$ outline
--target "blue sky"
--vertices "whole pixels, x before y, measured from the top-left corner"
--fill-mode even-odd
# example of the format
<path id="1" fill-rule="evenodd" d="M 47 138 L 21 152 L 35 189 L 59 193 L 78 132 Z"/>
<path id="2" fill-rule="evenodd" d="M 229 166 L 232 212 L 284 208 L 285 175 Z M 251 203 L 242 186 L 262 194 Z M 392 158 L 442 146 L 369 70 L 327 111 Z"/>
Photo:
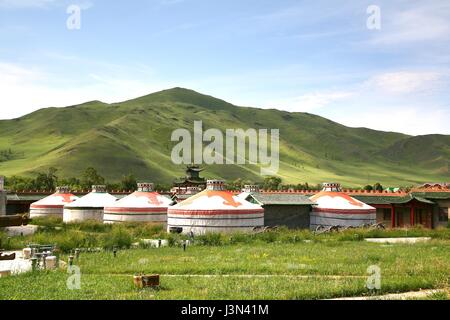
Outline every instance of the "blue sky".
<path id="1" fill-rule="evenodd" d="M 0 0 L 0 119 L 13 118 L 43 107 L 71 105 L 91 100 L 116 102 L 177 86 L 189 88 L 218 97 L 238 105 L 283 109 L 294 112 L 310 112 L 350 126 L 402 132 L 416 135 L 433 133 L 450 134 L 450 2 L 446 0 L 417 1 L 413 0 L 354 0 L 278 1 L 256 0 L 114 0 Z M 378 5 L 381 11 L 381 30 L 369 30 L 366 26 L 368 5 Z M 81 7 L 81 29 L 70 31 L 65 23 L 69 17 L 67 9 L 71 4 Z"/>

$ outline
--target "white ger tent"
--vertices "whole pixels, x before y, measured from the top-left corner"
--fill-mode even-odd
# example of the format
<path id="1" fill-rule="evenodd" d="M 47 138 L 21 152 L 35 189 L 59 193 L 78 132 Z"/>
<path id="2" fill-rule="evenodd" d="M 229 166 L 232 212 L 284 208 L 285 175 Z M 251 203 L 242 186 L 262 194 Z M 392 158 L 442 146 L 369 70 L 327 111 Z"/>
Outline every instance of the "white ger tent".
<path id="1" fill-rule="evenodd" d="M 69 204 L 64 206 L 63 221 L 67 223 L 72 222 L 80 221 L 91 220 L 103 221 L 104 207 L 111 205 L 116 202 L 117 198 L 113 196 L 106 192 L 106 187 L 101 185 L 96 186 L 94 185 L 90 193 Z"/>
<path id="2" fill-rule="evenodd" d="M 104 223 L 127 222 L 152 222 L 167 223 L 167 209 L 173 202 L 172 200 L 158 193 L 153 191 L 153 183 L 138 183 L 138 191 L 137 191 L 104 208 Z"/>
<path id="3" fill-rule="evenodd" d="M 79 198 L 68 191 L 70 187 L 64 186 L 57 188 L 55 193 L 38 201 L 31 204 L 30 207 L 30 218 L 47 217 L 58 217 L 62 218 L 63 214 L 64 206 L 73 202 Z"/>
<path id="4" fill-rule="evenodd" d="M 324 189 L 309 199 L 317 204 L 313 207 L 310 217 L 310 228 L 313 230 L 320 226 L 346 226 L 357 227 L 366 224 L 372 224 L 376 223 L 376 209 L 342 192 L 339 183 L 324 183 Z"/>
<path id="5" fill-rule="evenodd" d="M 210 232 L 223 232 L 250 231 L 254 228 L 264 226 L 264 209 L 260 206 L 249 202 L 232 194 L 233 193 L 224 190 L 224 181 L 218 180 L 208 180 L 207 189 L 173 206 L 168 208 L 168 231 L 181 231 L 184 233 L 204 234 Z"/>

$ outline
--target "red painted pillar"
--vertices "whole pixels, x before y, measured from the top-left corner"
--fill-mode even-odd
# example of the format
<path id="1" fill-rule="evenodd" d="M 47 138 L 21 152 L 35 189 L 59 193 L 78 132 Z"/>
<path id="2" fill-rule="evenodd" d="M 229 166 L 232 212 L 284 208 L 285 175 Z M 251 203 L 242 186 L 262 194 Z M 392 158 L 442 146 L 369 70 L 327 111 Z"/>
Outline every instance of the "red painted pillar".
<path id="1" fill-rule="evenodd" d="M 391 214 L 392 228 L 395 228 L 396 227 L 395 220 L 395 209 L 394 205 L 391 205 Z"/>
<path id="2" fill-rule="evenodd" d="M 414 204 L 411 204 L 410 213 L 410 225 L 413 226 L 415 225 L 415 221 L 413 220 L 415 220 L 414 211 Z"/>

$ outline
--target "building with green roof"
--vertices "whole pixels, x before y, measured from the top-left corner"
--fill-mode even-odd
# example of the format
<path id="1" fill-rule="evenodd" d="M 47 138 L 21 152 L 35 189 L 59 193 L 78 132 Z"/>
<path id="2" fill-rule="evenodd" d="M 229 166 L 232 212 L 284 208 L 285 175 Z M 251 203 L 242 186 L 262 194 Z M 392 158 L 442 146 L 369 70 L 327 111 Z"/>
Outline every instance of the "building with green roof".
<path id="1" fill-rule="evenodd" d="M 297 193 L 284 192 L 272 193 L 261 193 L 253 186 L 247 186 L 239 196 L 252 203 L 261 205 L 264 209 L 264 225 L 269 227 L 280 226 L 285 226 L 289 228 L 296 229 L 309 228 L 310 220 L 310 215 L 311 209 L 314 204 L 307 196 Z"/>

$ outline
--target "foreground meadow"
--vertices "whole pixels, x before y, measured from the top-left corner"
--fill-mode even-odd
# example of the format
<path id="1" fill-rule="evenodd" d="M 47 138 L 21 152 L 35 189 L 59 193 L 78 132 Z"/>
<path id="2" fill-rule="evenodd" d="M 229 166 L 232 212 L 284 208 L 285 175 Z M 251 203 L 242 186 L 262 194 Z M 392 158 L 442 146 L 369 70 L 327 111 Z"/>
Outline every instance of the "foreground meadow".
<path id="1" fill-rule="evenodd" d="M 65 249 L 60 258 L 66 262 L 71 240 L 64 237 L 75 232 L 78 236 L 75 246 L 89 238 L 92 246 L 104 248 L 98 252 L 83 252 L 75 263 L 80 269 L 80 289 L 70 290 L 66 284 L 71 275 L 64 269 L 53 271 L 40 271 L 0 279 L 0 299 L 233 299 L 320 299 L 393 293 L 435 288 L 448 289 L 450 276 L 450 239 L 448 230 L 428 231 L 419 229 L 386 231 L 351 230 L 339 234 L 315 235 L 307 231 L 296 231 L 282 230 L 253 235 L 213 235 L 194 238 L 193 244 L 184 251 L 179 242 L 182 237 L 168 235 L 155 226 L 98 226 L 92 224 L 45 228 L 31 238 L 23 237 L 8 240 L 10 246 L 19 246 L 28 241 L 39 242 L 46 234 L 48 243 L 64 242 Z M 425 243 L 409 244 L 376 244 L 363 241 L 365 236 L 404 236 L 405 232 L 411 234 L 432 236 L 432 240 Z M 133 286 L 133 277 L 135 273 L 161 274 L 161 288 L 138 290 Z M 157 236 L 169 238 L 170 246 L 161 248 L 149 248 L 141 244 L 134 248 L 129 247 L 142 236 Z M 369 266 L 379 266 L 381 273 L 381 290 L 371 290 L 366 288 Z M 111 250 L 112 246 L 120 247 L 115 258 Z"/>

